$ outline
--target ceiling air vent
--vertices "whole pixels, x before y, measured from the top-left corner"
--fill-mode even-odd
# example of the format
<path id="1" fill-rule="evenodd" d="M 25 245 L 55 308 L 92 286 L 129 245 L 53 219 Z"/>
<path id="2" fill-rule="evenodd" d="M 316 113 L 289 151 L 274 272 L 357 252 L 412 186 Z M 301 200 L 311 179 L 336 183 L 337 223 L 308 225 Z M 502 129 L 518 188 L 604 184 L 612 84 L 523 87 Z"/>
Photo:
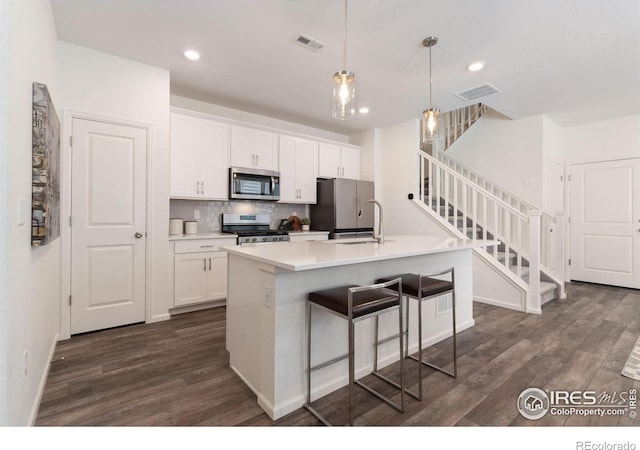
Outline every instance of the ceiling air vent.
<path id="1" fill-rule="evenodd" d="M 317 51 L 321 50 L 326 44 L 316 39 L 303 34 L 299 34 L 294 38 L 294 42 L 310 50 Z"/>
<path id="2" fill-rule="evenodd" d="M 493 94 L 500 92 L 499 90 L 490 84 L 487 83 L 461 92 L 455 93 L 456 96 L 466 101 L 473 101 L 480 98 Z"/>

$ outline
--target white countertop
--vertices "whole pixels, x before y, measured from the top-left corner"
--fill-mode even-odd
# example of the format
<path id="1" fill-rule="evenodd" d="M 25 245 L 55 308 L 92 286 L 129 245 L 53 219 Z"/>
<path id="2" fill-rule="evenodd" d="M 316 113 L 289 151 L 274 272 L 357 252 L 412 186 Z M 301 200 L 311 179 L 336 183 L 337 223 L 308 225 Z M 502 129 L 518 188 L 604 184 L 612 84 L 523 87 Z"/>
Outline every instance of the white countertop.
<path id="1" fill-rule="evenodd" d="M 304 231 L 301 230 L 297 231 L 289 231 L 289 235 L 320 235 L 327 234 L 330 232 L 328 231 L 322 231 L 314 230 Z"/>
<path id="2" fill-rule="evenodd" d="M 210 233 L 187 234 L 169 235 L 169 241 L 184 240 L 211 239 L 233 238 L 233 239 L 237 238 L 237 234 L 228 233 L 212 232 L 208 232 Z"/>
<path id="3" fill-rule="evenodd" d="M 385 238 L 384 244 L 365 242 L 369 239 L 310 241 L 291 243 L 285 242 L 252 244 L 237 246 L 227 246 L 220 249 L 229 253 L 292 271 L 299 271 L 384 260 L 461 250 L 497 245 L 498 241 L 480 241 L 464 239 L 444 238 L 428 236 L 390 236 Z"/>
<path id="4" fill-rule="evenodd" d="M 232 238 L 236 238 L 238 235 L 231 233 L 210 232 L 206 233 L 202 233 L 194 234 L 186 235 L 188 234 L 169 235 L 169 241 L 184 240 L 211 239 Z M 292 235 L 319 235 L 328 234 L 328 231 L 323 231 L 312 230 L 308 231 L 290 231 L 289 234 Z"/>

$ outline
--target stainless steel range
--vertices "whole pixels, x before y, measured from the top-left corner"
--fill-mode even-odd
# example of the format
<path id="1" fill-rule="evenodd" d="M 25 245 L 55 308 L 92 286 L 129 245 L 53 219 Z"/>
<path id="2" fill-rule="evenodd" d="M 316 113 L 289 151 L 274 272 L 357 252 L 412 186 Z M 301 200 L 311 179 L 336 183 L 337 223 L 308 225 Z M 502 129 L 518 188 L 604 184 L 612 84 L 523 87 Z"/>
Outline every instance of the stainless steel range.
<path id="1" fill-rule="evenodd" d="M 238 234 L 237 244 L 239 245 L 252 243 L 283 242 L 289 241 L 289 236 L 287 231 L 270 229 L 270 216 L 266 214 L 222 214 L 221 225 L 222 232 L 227 233 Z"/>

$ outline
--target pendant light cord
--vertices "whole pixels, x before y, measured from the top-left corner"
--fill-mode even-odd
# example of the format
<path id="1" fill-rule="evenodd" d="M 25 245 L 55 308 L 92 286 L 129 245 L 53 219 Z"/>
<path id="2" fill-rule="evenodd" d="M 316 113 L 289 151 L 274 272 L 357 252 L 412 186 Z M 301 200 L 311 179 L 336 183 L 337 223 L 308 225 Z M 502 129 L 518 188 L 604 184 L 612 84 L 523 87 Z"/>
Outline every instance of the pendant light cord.
<path id="1" fill-rule="evenodd" d="M 344 24 L 344 42 L 343 61 L 343 70 L 346 71 L 346 66 L 347 44 L 347 4 L 348 0 L 345 0 L 344 7 L 344 15 L 345 19 Z"/>
<path id="2" fill-rule="evenodd" d="M 431 52 L 431 45 L 429 48 L 429 93 L 430 109 L 432 109 L 432 76 L 431 69 L 432 71 Z"/>

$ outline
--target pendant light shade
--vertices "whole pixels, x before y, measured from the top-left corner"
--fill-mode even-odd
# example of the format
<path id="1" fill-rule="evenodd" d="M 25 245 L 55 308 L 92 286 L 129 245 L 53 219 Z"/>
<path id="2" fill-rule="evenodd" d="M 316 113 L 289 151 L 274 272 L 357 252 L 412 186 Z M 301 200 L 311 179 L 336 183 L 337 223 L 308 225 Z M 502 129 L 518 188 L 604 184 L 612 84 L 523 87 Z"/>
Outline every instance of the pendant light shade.
<path id="1" fill-rule="evenodd" d="M 344 6 L 345 12 L 344 51 L 343 49 L 343 69 L 335 73 L 333 77 L 334 82 L 333 95 L 332 117 L 339 120 L 343 120 L 348 119 L 354 116 L 356 111 L 355 94 L 355 74 L 346 69 L 347 35 L 347 0 L 345 0 Z"/>
<path id="2" fill-rule="evenodd" d="M 429 108 L 423 111 L 422 124 L 421 123 L 422 137 L 422 142 L 425 144 L 432 144 L 440 138 L 440 131 L 441 127 L 440 120 L 440 111 L 432 106 L 432 99 L 431 52 L 431 48 L 438 43 L 438 37 L 428 37 L 423 40 L 423 45 L 429 48 Z"/>

